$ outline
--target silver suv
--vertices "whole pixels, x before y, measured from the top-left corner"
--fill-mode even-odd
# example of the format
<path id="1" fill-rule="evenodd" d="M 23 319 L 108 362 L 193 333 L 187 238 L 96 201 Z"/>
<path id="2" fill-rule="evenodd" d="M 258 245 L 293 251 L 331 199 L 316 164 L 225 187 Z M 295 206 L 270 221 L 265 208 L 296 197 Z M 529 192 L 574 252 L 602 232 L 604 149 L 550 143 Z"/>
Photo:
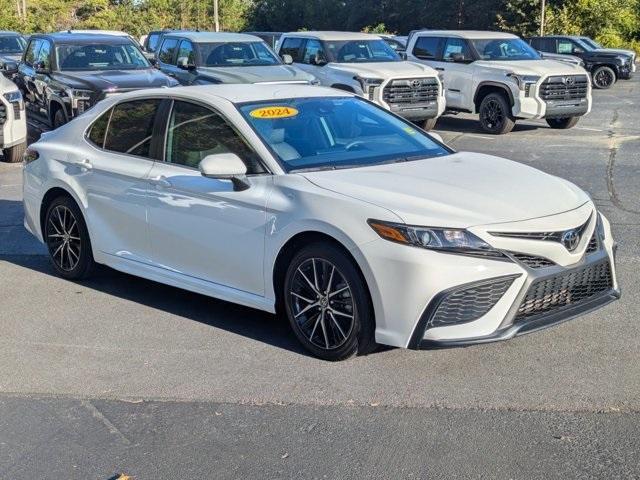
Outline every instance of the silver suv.
<path id="1" fill-rule="evenodd" d="M 291 56 L 295 65 L 316 77 L 322 85 L 356 93 L 409 120 L 417 122 L 426 130 L 433 128 L 437 119 L 444 111 L 445 101 L 441 82 L 436 71 L 430 67 L 414 62 L 404 61 L 380 36 L 363 33 L 343 32 L 294 32 L 283 34 L 279 43 L 278 51 L 281 56 Z"/>
<path id="2" fill-rule="evenodd" d="M 407 45 L 408 58 L 433 67 L 443 74 L 446 88 L 447 111 L 478 113 L 483 131 L 493 134 L 504 134 L 512 130 L 517 119 L 545 119 L 551 128 L 567 129 L 575 126 L 579 118 L 590 111 L 592 101 L 589 74 L 578 65 L 541 58 L 538 52 L 517 36 L 505 33 L 484 31 L 420 31 L 412 34 Z"/>

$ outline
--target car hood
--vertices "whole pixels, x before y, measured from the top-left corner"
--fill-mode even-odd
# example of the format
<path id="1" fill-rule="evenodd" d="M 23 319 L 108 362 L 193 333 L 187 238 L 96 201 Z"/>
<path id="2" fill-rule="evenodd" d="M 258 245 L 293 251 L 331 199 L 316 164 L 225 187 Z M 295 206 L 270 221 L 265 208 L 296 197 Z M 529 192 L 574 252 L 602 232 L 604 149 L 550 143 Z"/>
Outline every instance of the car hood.
<path id="1" fill-rule="evenodd" d="M 580 65 L 584 62 L 580 58 L 572 55 L 564 54 L 556 54 L 552 53 L 542 52 L 541 55 L 544 59 L 551 60 L 568 63 Z"/>
<path id="2" fill-rule="evenodd" d="M 553 215 L 575 209 L 589 201 L 587 194 L 570 182 L 516 162 L 497 157 L 475 153 L 461 152 L 455 154 L 415 161 L 360 168 L 308 172 L 300 173 L 316 186 L 385 208 L 393 212 L 407 224 L 459 228 L 518 221 Z"/>
<path id="3" fill-rule="evenodd" d="M 593 56 L 610 56 L 615 57 L 620 55 L 633 57 L 635 56 L 635 52 L 629 50 L 615 49 L 611 49 L 606 48 L 600 49 L 592 50 L 586 53 Z"/>
<path id="4" fill-rule="evenodd" d="M 22 58 L 22 54 L 18 53 L 16 54 L 6 54 L 0 55 L 0 62 L 5 62 L 10 61 L 18 63 L 21 59 Z"/>
<path id="5" fill-rule="evenodd" d="M 69 72 L 57 72 L 52 75 L 54 79 L 75 88 L 83 88 L 93 90 L 105 91 L 110 90 L 128 90 L 157 87 L 168 87 L 177 85 L 176 81 L 153 67 L 148 69 L 132 70 L 79 71 Z"/>
<path id="6" fill-rule="evenodd" d="M 396 62 L 381 62 L 359 63 L 332 63 L 328 64 L 333 69 L 351 73 L 358 76 L 374 78 L 394 78 L 412 76 L 411 77 L 428 75 L 435 76 L 437 72 L 430 67 L 418 63 L 407 61 L 400 61 Z"/>
<path id="7" fill-rule="evenodd" d="M 527 60 L 505 61 L 487 61 L 479 60 L 474 63 L 478 66 L 504 70 L 507 72 L 512 72 L 518 74 L 547 76 L 548 75 L 568 75 L 586 73 L 582 67 L 565 62 L 547 59 L 548 60 Z"/>
<path id="8" fill-rule="evenodd" d="M 272 65 L 270 66 L 254 66 L 232 67 L 198 67 L 198 72 L 209 77 L 215 78 L 221 83 L 250 83 L 273 82 L 287 82 L 291 81 L 302 82 L 310 82 L 315 80 L 314 76 L 303 71 L 295 67 L 287 65 Z"/>

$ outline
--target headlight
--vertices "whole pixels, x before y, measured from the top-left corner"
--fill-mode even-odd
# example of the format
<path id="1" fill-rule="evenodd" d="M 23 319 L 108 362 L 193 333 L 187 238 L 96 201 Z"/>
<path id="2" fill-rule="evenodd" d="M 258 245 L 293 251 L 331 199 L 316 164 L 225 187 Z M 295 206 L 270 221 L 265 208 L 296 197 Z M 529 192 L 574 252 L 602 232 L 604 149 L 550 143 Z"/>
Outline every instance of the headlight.
<path id="1" fill-rule="evenodd" d="M 374 78 L 368 78 L 357 76 L 353 78 L 360 83 L 363 93 L 372 101 L 374 97 L 374 92 L 375 88 L 379 86 L 383 83 L 384 79 Z"/>
<path id="2" fill-rule="evenodd" d="M 524 91 L 527 89 L 527 85 L 531 85 L 535 84 L 540 80 L 541 76 L 529 75 L 520 75 L 513 73 L 508 73 L 506 76 L 517 84 L 520 90 Z"/>
<path id="3" fill-rule="evenodd" d="M 368 223 L 375 232 L 382 238 L 394 242 L 422 248 L 454 253 L 484 257 L 507 258 L 506 256 L 467 230 L 461 229 L 451 229 L 413 226 L 369 219 Z"/>
<path id="4" fill-rule="evenodd" d="M 16 90 L 17 91 L 12 91 L 5 93 L 4 94 L 4 98 L 9 102 L 21 102 L 22 100 L 22 95 L 20 91 Z"/>
<path id="5" fill-rule="evenodd" d="M 93 92 L 91 90 L 75 89 L 67 89 L 66 91 L 69 97 L 73 99 L 90 99 L 91 95 Z"/>

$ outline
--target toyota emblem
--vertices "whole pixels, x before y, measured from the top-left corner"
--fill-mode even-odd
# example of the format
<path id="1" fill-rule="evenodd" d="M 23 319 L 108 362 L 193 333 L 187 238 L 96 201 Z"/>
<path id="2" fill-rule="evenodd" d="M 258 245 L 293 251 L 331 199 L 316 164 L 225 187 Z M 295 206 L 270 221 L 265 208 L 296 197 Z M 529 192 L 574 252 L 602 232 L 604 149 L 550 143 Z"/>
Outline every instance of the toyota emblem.
<path id="1" fill-rule="evenodd" d="M 569 230 L 564 232 L 561 239 L 562 243 L 568 251 L 574 251 L 577 247 L 580 241 L 580 234 L 575 230 Z"/>
<path id="2" fill-rule="evenodd" d="M 416 89 L 420 87 L 422 85 L 422 81 L 418 79 L 414 79 L 416 80 L 412 80 L 411 84 L 412 88 Z"/>
<path id="3" fill-rule="evenodd" d="M 564 80 L 565 85 L 570 86 L 574 85 L 576 81 L 575 77 L 571 76 L 567 76 L 569 77 L 565 77 Z"/>

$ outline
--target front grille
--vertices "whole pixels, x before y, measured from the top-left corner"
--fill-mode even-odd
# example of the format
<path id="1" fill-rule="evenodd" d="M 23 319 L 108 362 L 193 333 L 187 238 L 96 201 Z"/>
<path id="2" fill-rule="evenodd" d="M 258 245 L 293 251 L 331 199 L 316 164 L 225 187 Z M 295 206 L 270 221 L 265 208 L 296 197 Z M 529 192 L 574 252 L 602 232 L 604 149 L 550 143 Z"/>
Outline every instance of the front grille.
<path id="1" fill-rule="evenodd" d="M 568 75 L 566 76 L 552 76 L 548 78 L 541 84 L 539 92 L 542 99 L 546 101 L 561 100 L 577 100 L 587 98 L 588 86 L 589 81 L 587 76 L 583 75 Z"/>
<path id="2" fill-rule="evenodd" d="M 488 232 L 493 236 L 528 240 L 551 241 L 561 243 L 563 238 L 564 234 L 572 230 L 575 230 L 577 234 L 581 237 L 591 221 L 592 214 L 585 223 L 573 229 L 565 231 L 530 232 Z"/>
<path id="3" fill-rule="evenodd" d="M 398 79 L 392 80 L 384 87 L 383 94 L 383 99 L 387 104 L 400 106 L 418 104 L 426 104 L 436 101 L 439 93 L 439 86 L 436 78 L 417 78 L 415 79 Z"/>
<path id="4" fill-rule="evenodd" d="M 596 231 L 595 230 L 587 246 L 586 253 L 588 254 L 596 252 L 598 249 L 598 243 L 596 235 Z"/>
<path id="5" fill-rule="evenodd" d="M 7 112 L 6 107 L 4 104 L 0 103 L 0 125 L 5 123 L 7 119 Z"/>
<path id="6" fill-rule="evenodd" d="M 548 267 L 556 265 L 556 263 L 544 257 L 514 252 L 509 252 L 510 255 L 530 268 L 536 269 Z"/>
<path id="7" fill-rule="evenodd" d="M 549 278 L 540 279 L 532 284 L 517 312 L 515 322 L 523 321 L 542 314 L 550 313 L 561 308 L 574 305 L 609 290 L 613 287 L 611 268 L 609 262 L 605 261 L 600 263 L 562 273 Z"/>
<path id="8" fill-rule="evenodd" d="M 428 323 L 428 327 L 435 327 L 446 326 L 464 323 L 476 320 L 483 316 L 496 304 L 519 275 L 506 276 L 473 285 L 463 286 L 445 294 Z"/>

